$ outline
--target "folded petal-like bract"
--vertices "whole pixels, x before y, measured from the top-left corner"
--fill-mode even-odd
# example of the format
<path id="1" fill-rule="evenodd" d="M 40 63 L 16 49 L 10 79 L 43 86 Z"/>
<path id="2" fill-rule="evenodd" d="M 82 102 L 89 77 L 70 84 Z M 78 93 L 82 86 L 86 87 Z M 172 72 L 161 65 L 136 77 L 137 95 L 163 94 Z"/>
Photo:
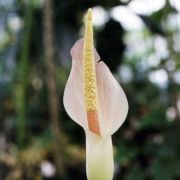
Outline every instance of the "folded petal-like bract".
<path id="1" fill-rule="evenodd" d="M 113 159 L 113 155 L 111 135 L 121 126 L 127 116 L 128 108 L 128 103 L 124 92 L 119 84 L 114 77 L 105 63 L 101 61 L 99 56 L 93 45 L 93 34 L 91 9 L 89 9 L 87 15 L 85 33 L 85 38 L 77 41 L 71 50 L 72 62 L 72 67 L 69 78 L 66 85 L 64 93 L 64 105 L 67 112 L 72 119 L 84 128 L 86 136 L 86 166 L 87 176 L 89 180 L 111 180 L 113 177 L 114 166 Z"/>

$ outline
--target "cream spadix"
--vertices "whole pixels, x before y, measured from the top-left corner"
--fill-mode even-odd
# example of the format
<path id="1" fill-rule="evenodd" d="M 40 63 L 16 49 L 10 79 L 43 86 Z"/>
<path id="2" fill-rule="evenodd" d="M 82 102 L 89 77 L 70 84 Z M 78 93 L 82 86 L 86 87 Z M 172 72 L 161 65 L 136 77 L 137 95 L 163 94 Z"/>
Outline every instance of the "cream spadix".
<path id="1" fill-rule="evenodd" d="M 89 180 L 111 180 L 113 177 L 114 166 L 111 135 L 116 131 L 117 131 L 124 121 L 127 115 L 128 109 L 128 103 L 124 92 L 104 62 L 99 62 L 100 58 L 93 45 L 93 39 L 92 16 L 91 9 L 89 9 L 86 17 L 85 38 L 77 41 L 71 50 L 72 60 L 72 66 L 69 78 L 66 85 L 64 93 L 64 99 L 63 99 L 65 108 L 70 117 L 76 122 L 83 127 L 86 135 L 86 166 L 87 176 Z"/>

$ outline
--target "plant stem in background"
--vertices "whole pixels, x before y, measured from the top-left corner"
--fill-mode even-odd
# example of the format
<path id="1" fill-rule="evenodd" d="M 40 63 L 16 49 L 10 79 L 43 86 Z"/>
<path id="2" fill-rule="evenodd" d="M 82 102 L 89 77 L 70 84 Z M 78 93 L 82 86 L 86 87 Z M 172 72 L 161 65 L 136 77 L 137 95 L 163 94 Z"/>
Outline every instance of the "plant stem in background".
<path id="1" fill-rule="evenodd" d="M 23 37 L 22 47 L 20 57 L 20 63 L 18 73 L 18 77 L 19 83 L 17 86 L 16 93 L 17 113 L 18 118 L 17 129 L 17 142 L 20 149 L 21 147 L 21 150 L 24 146 L 25 135 L 26 129 L 26 118 L 27 120 L 26 111 L 26 96 L 28 80 L 28 58 L 30 39 L 32 26 L 33 16 L 33 5 L 31 0 L 28 6 L 27 5 L 28 8 L 25 15 L 25 19 L 24 21 L 25 23 L 23 31 L 24 32 Z"/>
<path id="2" fill-rule="evenodd" d="M 64 137 L 60 124 L 59 107 L 60 109 L 57 91 L 56 69 L 55 67 L 54 58 L 55 50 L 54 52 L 53 35 L 53 1 L 51 0 L 46 0 L 44 4 L 43 27 L 44 25 L 44 47 L 45 55 L 47 76 L 46 76 L 48 92 L 49 111 L 50 115 L 51 125 L 54 141 L 54 158 L 59 175 L 64 175 L 64 169 L 62 153 L 63 153 Z"/>

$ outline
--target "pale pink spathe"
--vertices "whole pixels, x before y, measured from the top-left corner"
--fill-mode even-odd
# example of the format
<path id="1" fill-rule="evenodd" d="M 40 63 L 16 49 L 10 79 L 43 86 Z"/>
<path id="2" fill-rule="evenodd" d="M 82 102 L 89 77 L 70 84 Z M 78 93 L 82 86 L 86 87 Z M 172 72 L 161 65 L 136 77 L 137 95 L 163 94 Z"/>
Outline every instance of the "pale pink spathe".
<path id="1" fill-rule="evenodd" d="M 100 129 L 102 137 L 110 136 L 121 126 L 125 119 L 127 115 L 128 109 L 128 103 L 124 92 L 104 62 L 98 62 L 100 58 L 96 50 L 94 48 L 94 54 L 95 64 L 97 83 L 98 105 L 98 114 L 100 126 Z M 87 118 L 84 102 L 83 91 L 83 58 L 82 60 L 83 52 L 83 39 L 79 39 L 71 49 L 72 63 L 72 67 L 69 78 L 66 85 L 64 93 L 64 100 L 63 98 L 65 108 L 69 116 L 76 122 L 83 127 L 87 134 L 88 129 Z"/>

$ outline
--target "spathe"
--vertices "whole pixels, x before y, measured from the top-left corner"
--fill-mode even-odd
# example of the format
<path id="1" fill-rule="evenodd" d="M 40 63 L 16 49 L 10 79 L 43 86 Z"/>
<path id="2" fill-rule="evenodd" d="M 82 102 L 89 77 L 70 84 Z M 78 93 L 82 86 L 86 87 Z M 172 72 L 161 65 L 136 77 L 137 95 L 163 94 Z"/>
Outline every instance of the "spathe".
<path id="1" fill-rule="evenodd" d="M 94 50 L 95 64 L 97 84 L 98 104 L 98 112 L 100 124 L 101 132 L 103 137 L 112 135 L 121 126 L 125 119 L 127 115 L 128 109 L 128 104 L 127 99 L 124 92 L 104 62 L 98 62 L 100 58 L 95 49 Z M 66 85 L 64 93 L 64 97 L 63 99 L 65 108 L 69 116 L 77 123 L 83 127 L 85 131 L 88 131 L 87 117 L 84 103 L 83 88 L 83 61 L 82 57 L 83 45 L 83 39 L 79 39 L 75 44 L 71 50 L 72 62 L 72 67 L 69 78 Z"/>

